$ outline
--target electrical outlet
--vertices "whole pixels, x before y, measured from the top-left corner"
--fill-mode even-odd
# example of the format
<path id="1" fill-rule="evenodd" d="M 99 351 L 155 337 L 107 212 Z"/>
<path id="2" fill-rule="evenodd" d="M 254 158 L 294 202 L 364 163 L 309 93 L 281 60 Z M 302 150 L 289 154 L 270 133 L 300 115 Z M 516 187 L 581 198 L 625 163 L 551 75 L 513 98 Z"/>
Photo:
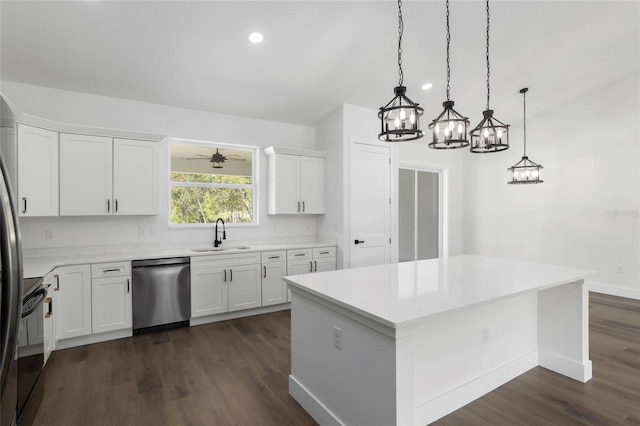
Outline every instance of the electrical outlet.
<path id="1" fill-rule="evenodd" d="M 342 331 L 339 327 L 335 326 L 333 328 L 333 346 L 340 350 L 342 349 Z"/>
<path id="2" fill-rule="evenodd" d="M 146 231 L 144 227 L 139 227 L 138 230 L 138 236 L 141 237 L 145 237 L 146 233 Z"/>
<path id="3" fill-rule="evenodd" d="M 488 328 L 483 328 L 482 331 L 482 343 L 485 344 L 487 343 L 489 339 Z"/>
<path id="4" fill-rule="evenodd" d="M 55 234 L 53 229 L 46 229 L 45 232 L 45 240 L 52 240 L 55 238 Z"/>

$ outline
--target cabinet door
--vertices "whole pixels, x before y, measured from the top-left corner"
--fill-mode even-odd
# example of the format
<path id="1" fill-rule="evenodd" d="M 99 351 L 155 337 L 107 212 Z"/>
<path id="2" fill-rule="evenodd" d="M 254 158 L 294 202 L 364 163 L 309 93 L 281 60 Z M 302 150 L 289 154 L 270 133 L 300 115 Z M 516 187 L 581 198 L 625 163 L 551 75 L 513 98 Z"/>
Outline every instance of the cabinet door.
<path id="1" fill-rule="evenodd" d="M 276 154 L 269 156 L 268 171 L 268 214 L 299 214 L 301 210 L 300 197 L 300 183 L 299 179 L 300 167 L 300 156 L 284 154 Z"/>
<path id="2" fill-rule="evenodd" d="M 300 158 L 300 199 L 302 203 L 301 214 L 325 214 L 325 158 L 302 156 Z"/>
<path id="3" fill-rule="evenodd" d="M 227 284 L 225 280 L 227 273 L 226 268 L 222 267 L 211 267 L 213 268 L 191 269 L 191 297 L 192 317 L 198 317 L 227 312 L 228 310 L 228 299 Z"/>
<path id="4" fill-rule="evenodd" d="M 132 309 L 131 276 L 118 276 L 120 277 L 98 278 L 92 280 L 92 330 L 94 334 L 104 332 L 132 328 Z"/>
<path id="5" fill-rule="evenodd" d="M 109 215 L 113 209 L 112 194 L 112 139 L 107 137 L 67 134 L 60 134 L 60 216 Z"/>
<path id="6" fill-rule="evenodd" d="M 336 258 L 319 258 L 314 260 L 314 272 L 319 272 L 335 270 L 336 268 Z"/>
<path id="7" fill-rule="evenodd" d="M 121 139 L 114 139 L 113 152 L 113 181 L 114 213 L 125 215 L 149 215 L 158 214 L 158 152 L 157 143 L 153 142 Z"/>
<path id="8" fill-rule="evenodd" d="M 56 132 L 19 124 L 18 129 L 18 204 L 19 216 L 58 216 L 59 212 L 58 195 L 58 136 Z"/>
<path id="9" fill-rule="evenodd" d="M 61 340 L 64 339 L 92 334 L 91 291 L 91 284 L 90 265 L 82 265 L 57 268 L 54 272 L 54 286 L 56 305 L 56 320 L 57 338 Z"/>
<path id="10" fill-rule="evenodd" d="M 234 311 L 252 308 L 261 306 L 262 300 L 262 294 L 260 268 L 260 264 L 247 265 L 233 266 L 228 268 L 228 279 L 229 311 Z"/>
<path id="11" fill-rule="evenodd" d="M 278 263 L 271 263 L 262 265 L 262 306 L 272 305 L 287 302 L 287 285 L 282 279 L 286 274 L 286 262 L 280 262 Z"/>

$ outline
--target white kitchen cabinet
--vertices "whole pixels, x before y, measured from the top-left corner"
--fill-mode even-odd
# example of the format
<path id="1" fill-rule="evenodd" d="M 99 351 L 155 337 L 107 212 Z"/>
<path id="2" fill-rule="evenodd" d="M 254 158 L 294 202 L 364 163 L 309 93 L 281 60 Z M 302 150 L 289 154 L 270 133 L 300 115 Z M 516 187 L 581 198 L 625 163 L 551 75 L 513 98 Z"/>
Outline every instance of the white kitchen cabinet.
<path id="1" fill-rule="evenodd" d="M 153 142 L 72 134 L 60 134 L 60 214 L 65 216 L 100 215 L 149 215 L 158 213 L 158 152 L 157 143 Z"/>
<path id="2" fill-rule="evenodd" d="M 262 262 L 262 306 L 268 306 L 287 302 L 288 298 L 287 293 L 287 284 L 282 280 L 286 273 L 286 251 L 280 251 L 263 252 L 261 256 Z"/>
<path id="3" fill-rule="evenodd" d="M 112 175 L 113 171 L 112 138 L 106 137 L 69 134 L 61 133 L 60 138 L 60 216 L 102 215 L 111 214 L 113 209 L 112 190 L 113 179 Z"/>
<path id="4" fill-rule="evenodd" d="M 291 250 L 287 250 L 287 275 L 296 275 L 335 270 L 337 266 L 336 261 L 336 246 L 328 246 L 317 248 L 304 248 Z M 288 299 L 290 302 L 290 291 L 288 291 Z"/>
<path id="5" fill-rule="evenodd" d="M 325 214 L 325 161 L 326 153 L 317 151 L 301 150 L 270 147 L 264 150 L 268 160 L 268 214 Z"/>
<path id="6" fill-rule="evenodd" d="M 119 263 L 104 263 L 91 265 L 92 281 L 91 302 L 92 314 L 92 334 L 132 328 L 132 304 L 131 281 L 131 262 L 121 262 Z"/>
<path id="7" fill-rule="evenodd" d="M 22 124 L 18 124 L 17 153 L 18 169 L 17 173 L 18 181 L 18 206 L 19 216 L 59 216 L 59 211 L 58 144 L 58 133 L 48 130 Z"/>
<path id="8" fill-rule="evenodd" d="M 153 215 L 159 213 L 159 207 L 158 144 L 154 142 L 124 139 L 114 139 L 113 144 L 113 194 L 115 206 L 114 214 L 131 215 Z"/>
<path id="9" fill-rule="evenodd" d="M 262 294 L 260 270 L 260 253 L 245 253 L 241 254 L 191 257 L 191 295 L 192 317 L 198 317 L 252 308 L 261 306 L 262 300 Z"/>
<path id="10" fill-rule="evenodd" d="M 76 337 L 88 335 L 92 334 L 91 291 L 91 269 L 89 265 L 81 265 L 77 266 L 67 266 L 54 269 L 53 286 L 55 294 L 54 298 L 56 303 L 55 310 L 56 320 L 55 320 L 57 335 L 55 340 L 61 340 Z"/>

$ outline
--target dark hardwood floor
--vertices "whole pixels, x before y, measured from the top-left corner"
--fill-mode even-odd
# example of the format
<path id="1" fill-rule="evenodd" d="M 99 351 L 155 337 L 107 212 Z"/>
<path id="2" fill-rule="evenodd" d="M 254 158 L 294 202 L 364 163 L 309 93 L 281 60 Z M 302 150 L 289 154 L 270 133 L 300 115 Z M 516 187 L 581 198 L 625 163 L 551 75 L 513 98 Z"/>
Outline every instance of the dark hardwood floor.
<path id="1" fill-rule="evenodd" d="M 34 424 L 51 426 L 66 425 L 314 425 L 314 421 L 288 394 L 288 378 L 290 363 L 290 317 L 288 311 L 207 325 L 162 332 L 53 352 L 44 374 L 46 393 Z M 591 293 L 590 301 L 590 357 L 593 362 L 593 380 L 583 384 L 539 367 L 533 369 L 492 392 L 434 423 L 443 425 L 640 425 L 640 301 Z"/>

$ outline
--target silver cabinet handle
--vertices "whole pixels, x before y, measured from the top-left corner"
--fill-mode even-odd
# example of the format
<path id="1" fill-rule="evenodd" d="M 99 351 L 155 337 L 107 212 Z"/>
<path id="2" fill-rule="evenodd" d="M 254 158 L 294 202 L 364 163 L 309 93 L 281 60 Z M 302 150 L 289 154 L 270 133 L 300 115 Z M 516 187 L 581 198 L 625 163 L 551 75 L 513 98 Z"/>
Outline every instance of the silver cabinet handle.
<path id="1" fill-rule="evenodd" d="M 224 278 L 223 282 L 226 282 L 227 280 L 227 272 L 225 268 L 224 273 Z"/>
<path id="2" fill-rule="evenodd" d="M 230 282 L 234 281 L 233 280 L 233 272 L 231 268 L 230 270 Z"/>
<path id="3" fill-rule="evenodd" d="M 130 279 L 127 279 L 127 293 L 130 293 Z"/>
<path id="4" fill-rule="evenodd" d="M 282 256 L 276 255 L 278 256 L 269 256 L 268 259 L 278 259 Z"/>
<path id="5" fill-rule="evenodd" d="M 330 254 L 330 252 L 328 251 L 324 251 L 319 253 L 322 255 L 326 254 Z"/>
<path id="6" fill-rule="evenodd" d="M 307 254 L 303 253 L 297 253 L 299 254 L 295 254 L 293 255 L 297 257 L 301 256 L 305 256 Z"/>
<path id="7" fill-rule="evenodd" d="M 297 210 L 299 213 L 300 211 L 300 203 L 298 200 L 297 207 L 298 205 Z M 26 202 L 25 205 L 26 206 Z M 25 208 L 26 211 L 26 207 Z"/>
<path id="8" fill-rule="evenodd" d="M 117 272 L 121 271 L 121 268 L 110 268 L 112 269 L 107 269 L 103 270 L 103 273 Z"/>
<path id="9" fill-rule="evenodd" d="M 107 212 L 110 212 L 111 210 L 111 200 L 109 199 L 107 199 Z"/>
<path id="10" fill-rule="evenodd" d="M 117 214 L 118 210 L 118 199 L 115 199 L 115 208 L 114 212 L 116 212 Z"/>
<path id="11" fill-rule="evenodd" d="M 310 261 L 310 272 L 313 272 L 313 263 L 314 262 Z"/>
<path id="12" fill-rule="evenodd" d="M 305 203 L 303 200 L 302 205 L 302 212 L 305 212 Z"/>
<path id="13" fill-rule="evenodd" d="M 317 272 L 317 261 L 314 261 L 314 272 Z"/>
<path id="14" fill-rule="evenodd" d="M 27 198 L 25 197 L 22 198 L 24 205 L 24 207 L 22 213 L 26 213 L 27 211 Z"/>
<path id="15" fill-rule="evenodd" d="M 266 278 L 267 274 L 267 271 L 266 266 L 263 266 L 263 272 L 264 270 L 263 277 L 264 278 Z"/>
<path id="16" fill-rule="evenodd" d="M 57 274 L 55 274 L 54 277 L 56 280 L 56 286 L 54 290 L 55 291 L 59 291 L 60 289 L 60 284 L 59 275 Z"/>

